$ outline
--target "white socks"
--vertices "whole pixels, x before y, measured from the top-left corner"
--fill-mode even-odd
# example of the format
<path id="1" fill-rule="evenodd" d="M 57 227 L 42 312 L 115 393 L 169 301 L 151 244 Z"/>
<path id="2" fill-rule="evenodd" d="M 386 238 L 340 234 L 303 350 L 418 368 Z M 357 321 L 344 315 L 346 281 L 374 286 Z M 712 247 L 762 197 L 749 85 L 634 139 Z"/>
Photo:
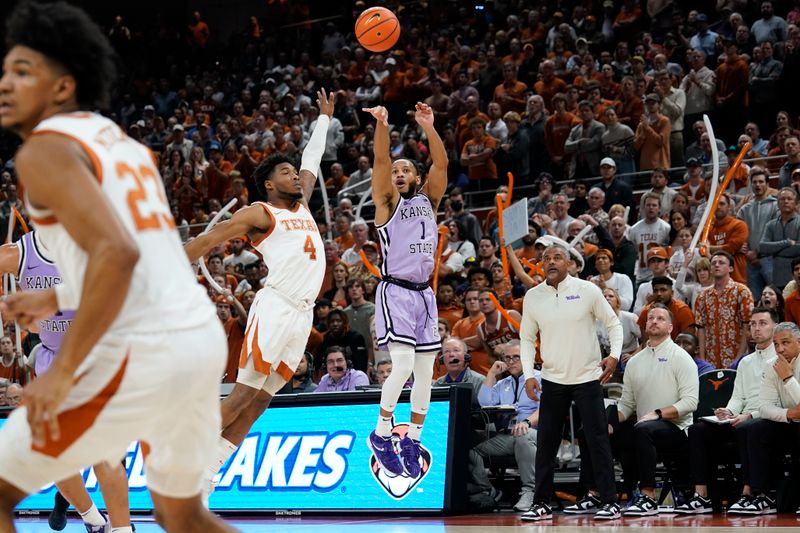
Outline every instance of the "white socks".
<path id="1" fill-rule="evenodd" d="M 124 527 L 112 528 L 110 533 L 133 533 L 132 527 L 128 526 Z"/>
<path id="2" fill-rule="evenodd" d="M 100 513 L 97 508 L 95 504 L 91 504 L 93 505 L 86 511 L 80 514 L 81 517 L 85 524 L 92 526 L 101 526 L 106 524 L 106 520 L 104 518 Z"/>
<path id="3" fill-rule="evenodd" d="M 386 438 L 391 436 L 392 430 L 392 416 L 384 417 L 379 414 L 378 420 L 375 431 L 378 436 Z"/>
<path id="4" fill-rule="evenodd" d="M 419 442 L 421 439 L 421 434 L 423 426 L 422 424 L 415 424 L 410 421 L 407 436 L 413 440 Z"/>

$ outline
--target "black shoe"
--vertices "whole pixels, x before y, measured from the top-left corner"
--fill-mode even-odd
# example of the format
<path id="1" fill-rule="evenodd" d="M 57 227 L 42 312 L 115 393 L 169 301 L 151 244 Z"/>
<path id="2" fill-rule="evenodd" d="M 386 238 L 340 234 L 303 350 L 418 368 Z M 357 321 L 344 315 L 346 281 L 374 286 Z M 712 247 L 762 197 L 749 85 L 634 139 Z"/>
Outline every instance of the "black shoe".
<path id="1" fill-rule="evenodd" d="M 48 524 L 51 529 L 57 531 L 64 530 L 67 524 L 67 511 L 70 505 L 68 501 L 62 496 L 60 492 L 56 492 L 54 499 L 54 506 L 48 518 Z"/>

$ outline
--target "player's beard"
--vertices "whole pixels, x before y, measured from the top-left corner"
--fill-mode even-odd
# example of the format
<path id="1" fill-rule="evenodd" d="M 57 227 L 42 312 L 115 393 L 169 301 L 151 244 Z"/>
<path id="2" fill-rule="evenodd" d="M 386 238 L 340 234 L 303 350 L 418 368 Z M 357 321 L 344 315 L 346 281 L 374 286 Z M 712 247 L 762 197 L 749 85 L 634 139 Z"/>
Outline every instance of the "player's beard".
<path id="1" fill-rule="evenodd" d="M 419 184 L 415 181 L 413 181 L 408 184 L 408 189 L 405 193 L 400 191 L 400 196 L 407 200 L 413 198 L 417 193 L 419 188 Z"/>

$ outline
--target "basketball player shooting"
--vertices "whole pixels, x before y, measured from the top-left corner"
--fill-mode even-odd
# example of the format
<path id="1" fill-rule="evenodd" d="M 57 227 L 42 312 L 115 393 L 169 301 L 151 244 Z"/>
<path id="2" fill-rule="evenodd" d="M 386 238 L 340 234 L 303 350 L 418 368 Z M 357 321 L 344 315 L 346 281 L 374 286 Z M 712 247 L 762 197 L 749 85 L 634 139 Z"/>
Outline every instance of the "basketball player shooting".
<path id="1" fill-rule="evenodd" d="M 441 346 L 435 296 L 428 283 L 434 267 L 437 238 L 436 212 L 446 188 L 448 160 L 443 142 L 435 129 L 432 109 L 427 104 L 417 103 L 414 117 L 428 138 L 432 163 L 424 186 L 416 162 L 406 159 L 391 161 L 389 151 L 388 111 L 382 106 L 364 109 L 377 119 L 374 141 L 375 158 L 372 181 L 372 195 L 376 210 L 375 219 L 384 260 L 381 269 L 382 278 L 376 291 L 376 334 L 380 348 L 390 351 L 393 368 L 382 389 L 380 412 L 376 428 L 369 436 L 368 443 L 381 467 L 390 476 L 405 475 L 416 479 L 420 474 L 420 436 L 430 402 L 434 359 Z M 413 371 L 414 379 L 411 395 L 411 422 L 406 436 L 400 440 L 400 457 L 395 453 L 392 441 L 393 416 L 401 390 Z"/>
<path id="2" fill-rule="evenodd" d="M 217 389 L 227 358 L 226 335 L 204 290 L 197 283 L 181 245 L 152 153 L 107 119 L 89 111 L 107 106 L 114 77 L 113 51 L 106 37 L 82 10 L 63 2 L 44 4 L 20 2 L 7 20 L 7 47 L 0 84 L 0 126 L 14 132 L 24 140 L 14 159 L 20 180 L 25 186 L 27 208 L 64 281 L 44 291 L 23 291 L 6 297 L 0 306 L 3 318 L 14 318 L 25 328 L 62 310 L 76 309 L 72 323 L 48 371 L 26 386 L 22 406 L 12 412 L 0 433 L 0 533 L 14 532 L 13 511 L 18 502 L 50 482 L 65 479 L 82 468 L 102 461 L 119 462 L 132 441 L 141 441 L 146 457 L 145 470 L 157 521 L 167 532 L 216 532 L 235 531 L 205 509 L 200 498 L 204 467 L 213 455 L 220 421 Z"/>
<path id="3" fill-rule="evenodd" d="M 213 480 L 221 467 L 242 443 L 252 425 L 268 407 L 273 397 L 293 375 L 303 355 L 313 322 L 313 306 L 323 281 L 326 263 L 322 238 L 308 207 L 308 201 L 314 189 L 334 104 L 323 89 L 317 93 L 320 113 L 317 123 L 302 156 L 300 171 L 296 170 L 291 159 L 281 154 L 272 155 L 258 166 L 253 177 L 261 195 L 268 202 L 256 202 L 235 212 L 230 220 L 222 222 L 184 246 L 190 261 L 195 261 L 220 243 L 246 235 L 261 254 L 269 270 L 266 286 L 258 291 L 249 313 L 236 384 L 230 395 L 222 401 L 222 431 L 216 459 L 206 472 L 206 491 L 213 491 Z"/>

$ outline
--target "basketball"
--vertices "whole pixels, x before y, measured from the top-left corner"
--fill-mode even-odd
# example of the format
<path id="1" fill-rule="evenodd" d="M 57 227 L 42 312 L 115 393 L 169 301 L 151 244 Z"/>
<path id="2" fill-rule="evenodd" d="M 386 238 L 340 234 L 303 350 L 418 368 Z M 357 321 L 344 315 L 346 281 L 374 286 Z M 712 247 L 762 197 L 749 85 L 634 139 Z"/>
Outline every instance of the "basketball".
<path id="1" fill-rule="evenodd" d="M 376 52 L 383 52 L 393 47 L 398 41 L 400 34 L 400 27 L 398 19 L 392 11 L 383 7 L 374 7 L 363 11 L 356 21 L 355 28 L 355 34 L 360 44 L 369 51 Z"/>

